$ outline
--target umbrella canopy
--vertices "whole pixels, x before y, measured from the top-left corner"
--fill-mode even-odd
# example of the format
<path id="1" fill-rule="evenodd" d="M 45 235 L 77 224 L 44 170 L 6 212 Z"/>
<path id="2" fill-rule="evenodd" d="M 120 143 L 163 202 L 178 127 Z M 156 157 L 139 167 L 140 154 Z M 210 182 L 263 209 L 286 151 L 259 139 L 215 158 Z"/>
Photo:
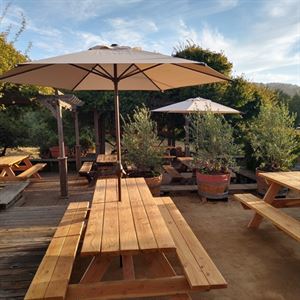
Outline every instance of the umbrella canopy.
<path id="1" fill-rule="evenodd" d="M 0 81 L 5 81 L 20 84 L 33 84 L 71 90 L 114 90 L 115 113 L 117 148 L 117 154 L 119 170 L 119 197 L 121 197 L 120 182 L 121 171 L 120 130 L 119 107 L 119 101 L 118 90 L 156 90 L 160 91 L 187 86 L 190 86 L 229 80 L 226 76 L 209 67 L 205 63 L 195 62 L 193 61 L 140 50 L 136 48 L 122 47 L 114 44 L 111 46 L 95 46 L 85 51 L 29 62 L 21 64 L 0 77 Z"/>
<path id="2" fill-rule="evenodd" d="M 208 99 L 200 98 L 202 97 L 198 97 L 196 98 L 191 98 L 184 101 L 173 104 L 166 106 L 153 110 L 151 111 L 155 112 L 178 113 L 183 114 L 196 113 L 201 112 L 210 111 L 217 114 L 240 114 L 240 111 L 223 105 L 212 101 Z"/>
<path id="3" fill-rule="evenodd" d="M 223 105 L 201 97 L 197 97 L 195 98 L 191 98 L 184 101 L 173 104 L 156 109 L 152 110 L 152 112 L 171 113 L 187 114 L 194 113 L 199 113 L 209 111 L 216 114 L 240 114 L 241 112 L 232 108 Z M 185 155 L 188 156 L 190 155 L 189 142 L 189 120 L 186 116 L 185 121 L 185 133 L 186 131 L 185 140 Z"/>
<path id="4" fill-rule="evenodd" d="M 19 65 L 14 69 L 1 76 L 0 79 L 14 83 L 25 84 L 34 84 L 44 86 L 48 86 L 70 90 L 114 90 L 114 82 L 118 80 L 118 90 L 164 90 L 186 86 L 190 86 L 227 80 L 229 78 L 209 67 L 205 64 L 188 60 L 140 50 L 134 48 L 114 46 L 113 47 L 101 46 L 97 46 L 85 51 L 29 62 Z M 115 69 L 116 64 L 118 66 L 116 71 Z"/>

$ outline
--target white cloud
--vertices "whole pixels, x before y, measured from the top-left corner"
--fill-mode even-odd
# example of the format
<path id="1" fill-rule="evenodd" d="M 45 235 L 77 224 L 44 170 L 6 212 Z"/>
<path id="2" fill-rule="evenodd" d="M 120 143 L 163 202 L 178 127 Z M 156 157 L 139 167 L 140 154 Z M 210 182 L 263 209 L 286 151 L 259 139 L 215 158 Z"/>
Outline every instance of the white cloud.
<path id="1" fill-rule="evenodd" d="M 276 18 L 281 17 L 288 16 L 290 17 L 294 15 L 298 8 L 298 13 L 299 11 L 299 1 L 297 0 L 278 0 L 276 1 L 265 1 L 263 7 L 262 12 L 267 15 L 267 16 Z"/>
<path id="2" fill-rule="evenodd" d="M 109 1 L 89 0 L 67 1 L 54 0 L 50 1 L 42 1 L 39 10 L 43 11 L 39 17 L 36 11 L 34 17 L 30 18 L 22 8 L 13 4 L 14 11 L 8 15 L 2 26 L 12 23 L 17 30 L 19 22 L 18 16 L 23 12 L 28 20 L 28 31 L 34 37 L 33 44 L 36 59 L 49 55 L 58 55 L 64 53 L 85 50 L 94 45 L 117 43 L 121 45 L 140 46 L 144 49 L 168 54 L 172 53 L 172 47 L 181 42 L 191 40 L 203 47 L 217 52 L 224 51 L 225 55 L 234 63 L 234 75 L 244 73 L 247 77 L 256 81 L 278 81 L 296 83 L 300 84 L 300 73 L 284 73 L 280 68 L 299 66 L 300 56 L 299 46 L 300 38 L 300 8 L 296 0 L 289 0 L 265 1 L 257 8 L 255 17 L 243 36 L 227 38 L 221 28 L 199 21 L 197 25 L 192 26 L 185 20 L 191 20 L 192 16 L 199 18 L 232 9 L 241 3 L 237 0 L 226 0 L 208 1 L 207 5 L 194 4 L 197 9 L 191 10 L 187 0 L 166 0 L 163 7 L 160 1 L 128 0 L 113 0 Z M 120 14 L 112 13 L 135 4 L 142 1 L 141 10 L 137 10 L 134 17 L 124 17 Z M 99 25 L 100 34 L 78 27 L 81 22 L 96 18 L 95 23 Z M 169 13 L 171 18 L 166 18 L 166 12 L 161 10 L 173 4 L 174 8 Z M 68 20 L 65 22 L 52 22 L 54 15 L 57 20 Z M 156 15 L 150 15 L 155 10 Z M 149 11 L 149 15 L 144 14 Z"/>
<path id="3" fill-rule="evenodd" d="M 158 31 L 158 27 L 156 25 L 152 20 L 148 20 L 144 18 L 128 19 L 127 19 L 119 17 L 117 18 L 108 19 L 108 22 L 114 29 L 119 30 L 126 29 L 124 30 L 141 31 L 146 32 L 146 33 Z"/>
<path id="4" fill-rule="evenodd" d="M 104 16 L 113 11 L 124 8 L 142 1 L 142 0 L 85 0 L 55 0 L 49 1 L 41 1 L 41 7 L 44 6 L 45 12 L 41 12 L 49 16 L 62 18 L 69 20 L 73 22 L 81 22 L 100 17 Z"/>
<path id="5" fill-rule="evenodd" d="M 185 22 L 181 19 L 179 21 L 178 33 L 180 38 L 180 40 L 186 41 L 184 40 L 188 40 L 197 41 L 198 39 L 198 35 L 196 31 L 192 28 L 187 26 Z"/>
<path id="6" fill-rule="evenodd" d="M 237 6 L 239 2 L 239 0 L 217 0 L 217 2 L 218 6 L 222 7 L 224 9 L 229 9 L 233 8 Z"/>
<path id="7" fill-rule="evenodd" d="M 202 47 L 214 51 L 219 52 L 223 51 L 226 56 L 233 62 L 234 68 L 234 74 L 239 74 L 243 73 L 248 77 L 253 77 L 257 81 L 273 82 L 280 80 L 283 82 L 290 82 L 300 84 L 300 76 L 299 72 L 290 75 L 281 73 L 280 68 L 285 67 L 292 67 L 300 64 L 300 53 L 295 46 L 300 40 L 299 20 L 291 20 L 291 18 L 279 22 L 279 27 L 274 17 L 264 18 L 262 22 L 257 22 L 249 32 L 246 40 L 228 39 L 217 29 L 205 24 L 200 30 L 187 26 L 183 20 L 180 20 L 179 27 L 177 31 L 180 41 L 191 40 Z"/>
<path id="8" fill-rule="evenodd" d="M 215 29 L 210 28 L 208 25 L 205 25 L 201 32 L 200 39 L 200 44 L 203 48 L 207 48 L 213 50 L 213 51 L 222 52 L 220 51 L 230 52 L 231 50 L 231 46 L 232 42 L 230 40 L 226 40 L 224 36 L 215 28 Z"/>
<path id="9" fill-rule="evenodd" d="M 86 50 L 91 47 L 97 45 L 105 45 L 109 44 L 109 42 L 99 35 L 97 35 L 87 32 L 77 31 L 79 32 L 74 32 L 71 34 L 75 35 L 75 36 L 80 39 L 76 39 L 78 43 L 80 40 L 80 49 L 77 48 L 76 51 L 85 50 Z"/>

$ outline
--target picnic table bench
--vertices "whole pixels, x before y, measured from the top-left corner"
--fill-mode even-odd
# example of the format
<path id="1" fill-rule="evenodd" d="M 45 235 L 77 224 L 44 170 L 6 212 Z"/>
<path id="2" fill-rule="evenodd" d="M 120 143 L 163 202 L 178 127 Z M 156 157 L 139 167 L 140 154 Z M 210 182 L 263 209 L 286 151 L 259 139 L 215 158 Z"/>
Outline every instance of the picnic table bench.
<path id="1" fill-rule="evenodd" d="M 189 292 L 196 290 L 201 291 L 226 287 L 227 283 L 170 198 L 154 198 L 147 186 L 143 178 L 129 178 L 121 180 L 122 188 L 122 201 L 118 201 L 117 182 L 116 178 L 97 180 L 95 190 L 79 255 L 90 256 L 92 260 L 78 283 L 69 283 L 73 264 L 87 210 L 87 203 L 70 204 L 66 213 L 62 220 L 30 287 L 25 299 L 66 299 L 70 300 L 97 299 L 120 299 L 155 296 L 165 296 L 170 295 L 172 299 L 190 299 Z M 120 256 L 122 260 L 122 269 L 123 279 L 107 281 L 101 281 L 115 256 Z M 183 270 L 183 275 L 177 274 L 167 257 L 168 252 L 176 256 Z M 139 270 L 134 267 L 134 256 L 139 256 L 145 263 L 144 270 L 149 278 L 138 275 Z"/>
<path id="2" fill-rule="evenodd" d="M 0 180 L 5 181 L 11 181 L 26 180 L 30 178 L 31 176 L 37 178 L 41 178 L 38 172 L 46 166 L 46 163 L 38 163 L 34 165 L 30 162 L 28 155 L 19 155 L 15 156 L 6 156 L 0 157 Z M 17 171 L 20 174 L 16 174 Z"/>
<path id="3" fill-rule="evenodd" d="M 172 165 L 163 165 L 163 169 L 171 176 L 172 180 L 177 181 L 179 181 L 184 178 L 183 177 Z"/>
<path id="4" fill-rule="evenodd" d="M 115 176 L 116 172 L 117 155 L 113 154 L 99 154 L 96 159 L 97 170 L 98 172 L 98 177 L 110 177 Z"/>
<path id="5" fill-rule="evenodd" d="M 69 204 L 63 217 L 49 245 L 45 255 L 37 271 L 25 296 L 24 300 L 39 299 L 64 299 L 66 294 L 68 285 L 70 278 L 72 269 L 80 239 L 81 234 L 86 216 L 89 202 L 74 202 Z"/>
<path id="6" fill-rule="evenodd" d="M 242 203 L 242 205 L 254 210 L 256 212 L 248 225 L 249 228 L 258 228 L 264 217 L 273 223 L 277 227 L 295 239 L 300 241 L 300 222 L 279 210 L 279 208 L 290 207 L 300 207 L 300 198 L 280 199 L 275 199 L 278 192 L 283 186 L 294 190 L 300 192 L 300 172 L 273 172 L 271 173 L 260 173 L 259 175 L 266 179 L 270 184 L 268 190 L 263 199 L 261 199 L 251 194 L 235 194 L 234 198 Z"/>
<path id="7" fill-rule="evenodd" d="M 93 167 L 93 162 L 84 162 L 81 167 L 79 171 L 78 172 L 80 176 L 85 177 L 86 177 L 89 183 L 93 180 L 94 176 L 94 172 L 92 171 Z"/>
<path id="8" fill-rule="evenodd" d="M 96 163 L 101 165 L 110 164 L 115 164 L 117 161 L 117 155 L 113 154 L 100 154 L 97 156 Z"/>

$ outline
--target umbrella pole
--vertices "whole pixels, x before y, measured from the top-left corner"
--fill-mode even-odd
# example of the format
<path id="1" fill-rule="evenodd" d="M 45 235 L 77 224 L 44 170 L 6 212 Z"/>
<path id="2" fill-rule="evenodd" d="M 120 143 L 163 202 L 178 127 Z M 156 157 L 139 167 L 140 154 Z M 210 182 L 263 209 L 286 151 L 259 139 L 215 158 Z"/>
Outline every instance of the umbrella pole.
<path id="1" fill-rule="evenodd" d="M 59 99 L 57 99 L 56 104 L 56 109 L 57 117 L 56 115 L 57 121 L 58 130 L 59 146 L 59 157 L 57 158 L 59 163 L 60 184 L 60 189 L 62 199 L 63 198 L 68 198 L 68 181 L 67 160 L 67 156 L 66 158 L 65 153 L 64 138 L 63 133 L 62 112 L 62 107 L 61 107 Z M 57 95 L 57 90 L 56 93 Z"/>
<path id="2" fill-rule="evenodd" d="M 121 200 L 121 177 L 122 173 L 121 156 L 121 152 L 120 131 L 120 115 L 119 102 L 118 81 L 117 70 L 117 66 L 118 65 L 114 64 L 114 94 L 115 114 L 115 118 L 116 134 L 117 162 L 117 166 L 118 186 L 118 198 L 120 202 Z"/>

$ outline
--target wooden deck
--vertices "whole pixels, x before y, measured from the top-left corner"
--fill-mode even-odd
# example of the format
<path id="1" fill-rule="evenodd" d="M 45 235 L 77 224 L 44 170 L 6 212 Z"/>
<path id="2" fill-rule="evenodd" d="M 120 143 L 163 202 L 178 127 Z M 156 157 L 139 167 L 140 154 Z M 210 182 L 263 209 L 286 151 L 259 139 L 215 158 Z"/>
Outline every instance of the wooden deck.
<path id="1" fill-rule="evenodd" d="M 23 299 L 33 277 L 41 261 L 58 224 L 66 208 L 65 204 L 60 206 L 24 207 L 13 207 L 0 213 L 0 299 Z"/>
<path id="2" fill-rule="evenodd" d="M 201 299 L 212 300 L 221 298 L 230 299 L 248 300 L 251 294 L 251 299 L 298 299 L 300 293 L 299 278 L 300 274 L 299 243 L 274 228 L 270 222 L 264 222 L 261 226 L 260 230 L 254 233 L 245 228 L 252 211 L 243 211 L 235 201 L 212 203 L 199 203 L 199 197 L 195 192 L 187 195 L 177 195 L 172 198 L 196 235 L 201 241 L 228 281 L 228 289 L 211 291 L 203 295 L 196 292 L 192 295 L 192 300 Z M 59 182 L 57 174 L 47 176 L 43 174 L 43 180 L 31 183 L 24 192 L 25 202 L 23 207 L 12 207 L 0 213 L 0 299 L 5 300 L 23 299 L 25 294 L 61 218 L 69 202 L 59 198 Z M 89 187 L 85 179 L 76 177 L 70 177 L 70 201 L 88 201 L 92 199 L 94 187 Z M 115 270 L 119 271 L 119 259 L 117 256 L 113 263 L 111 274 L 106 279 L 114 279 L 118 274 Z M 284 211 L 295 218 L 300 219 L 299 211 L 291 208 L 285 208 Z M 136 265 L 140 272 L 144 272 L 140 260 Z"/>

